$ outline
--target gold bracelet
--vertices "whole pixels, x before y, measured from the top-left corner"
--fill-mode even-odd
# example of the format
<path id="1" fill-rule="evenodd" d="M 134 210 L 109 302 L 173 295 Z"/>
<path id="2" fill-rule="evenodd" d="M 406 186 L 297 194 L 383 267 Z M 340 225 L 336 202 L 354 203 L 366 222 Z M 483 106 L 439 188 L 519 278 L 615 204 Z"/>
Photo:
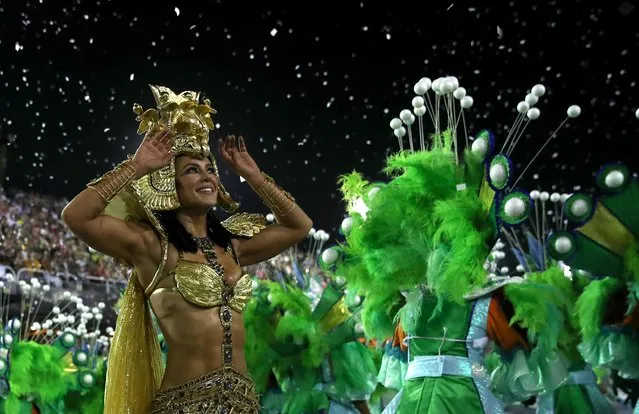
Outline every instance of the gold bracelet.
<path id="1" fill-rule="evenodd" d="M 108 172 L 101 177 L 94 180 L 88 183 L 87 187 L 95 191 L 103 198 L 106 203 L 108 203 L 127 185 L 133 181 L 136 175 L 136 171 L 131 162 L 131 160 L 127 160 L 117 166 L 112 170 Z"/>
<path id="2" fill-rule="evenodd" d="M 264 173 L 262 173 L 265 179 L 263 183 L 255 191 L 262 199 L 265 205 L 278 217 L 283 217 L 289 214 L 294 208 L 296 204 L 292 195 L 285 191 L 277 185 L 271 177 Z"/>

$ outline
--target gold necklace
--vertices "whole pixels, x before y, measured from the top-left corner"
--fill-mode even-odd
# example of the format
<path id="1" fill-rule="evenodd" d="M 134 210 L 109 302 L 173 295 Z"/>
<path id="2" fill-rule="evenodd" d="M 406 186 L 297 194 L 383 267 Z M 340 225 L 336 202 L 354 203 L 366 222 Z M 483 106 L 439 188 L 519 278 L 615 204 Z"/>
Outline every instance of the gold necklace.
<path id="1" fill-rule="evenodd" d="M 232 315 L 230 307 L 228 305 L 229 301 L 233 296 L 233 288 L 228 285 L 224 276 L 224 269 L 218 260 L 215 248 L 215 243 L 207 237 L 200 238 L 193 236 L 193 239 L 196 243 L 198 247 L 203 253 L 207 259 L 209 265 L 222 279 L 224 287 L 222 294 L 222 301 L 220 308 L 219 315 L 223 330 L 222 354 L 223 364 L 223 368 L 231 367 L 233 358 L 232 329 Z M 229 245 L 225 248 L 228 252 Z"/>

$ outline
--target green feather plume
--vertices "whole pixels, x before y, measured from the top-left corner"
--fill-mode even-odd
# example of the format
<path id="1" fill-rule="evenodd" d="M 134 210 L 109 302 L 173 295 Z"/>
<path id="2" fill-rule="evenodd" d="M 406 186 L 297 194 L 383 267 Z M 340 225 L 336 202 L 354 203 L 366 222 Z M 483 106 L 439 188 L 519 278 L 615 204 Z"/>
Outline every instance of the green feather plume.
<path id="1" fill-rule="evenodd" d="M 331 359 L 332 375 L 334 379 L 334 390 L 337 395 L 343 396 L 355 394 L 362 395 L 371 395 L 375 389 L 377 382 L 377 374 L 378 370 L 375 364 L 374 353 L 371 349 L 358 342 L 349 342 L 342 345 L 331 352 Z"/>
<path id="2" fill-rule="evenodd" d="M 546 298 L 549 302 L 553 304 L 561 311 L 564 323 L 558 338 L 558 347 L 573 361 L 582 361 L 577 348 L 580 338 L 577 320 L 575 314 L 575 307 L 578 295 L 581 290 L 576 290 L 579 282 L 574 279 L 572 281 L 564 275 L 563 270 L 557 266 L 554 266 L 545 271 L 531 274 L 527 278 L 531 282 L 550 285 L 554 288 L 555 294 Z"/>
<path id="3" fill-rule="evenodd" d="M 33 414 L 33 403 L 20 398 L 12 393 L 7 396 L 4 402 L 4 411 L 0 410 L 1 413 L 26 414 Z"/>
<path id="4" fill-rule="evenodd" d="M 394 314 L 382 315 L 387 311 L 397 311 L 400 307 L 392 306 L 380 309 L 382 303 L 400 292 L 425 284 L 439 299 L 463 302 L 465 294 L 484 284 L 487 278 L 482 263 L 489 252 L 494 235 L 478 196 L 479 188 L 484 172 L 483 165 L 472 153 L 467 152 L 464 161 L 457 166 L 454 154 L 450 147 L 450 135 L 447 133 L 435 139 L 444 143 L 444 147 L 415 153 L 402 152 L 389 157 L 384 171 L 392 178 L 388 185 L 383 186 L 367 204 L 370 209 L 365 220 L 353 213 L 354 222 L 344 247 L 345 258 L 337 267 L 335 273 L 345 278 L 351 287 L 367 298 L 363 305 L 364 326 L 368 334 L 375 330 L 376 334 L 389 333 Z M 370 186 L 357 172 L 341 177 L 342 191 L 347 199 L 367 193 Z M 466 191 L 458 191 L 456 185 L 464 182 L 467 186 Z M 433 251 L 434 245 L 446 250 L 445 254 Z M 373 328 L 374 323 L 382 323 L 380 328 Z M 438 264 L 436 269 L 428 268 L 434 263 Z"/>
<path id="5" fill-rule="evenodd" d="M 575 271 L 572 275 L 572 281 L 573 289 L 577 297 L 583 293 L 587 286 L 591 283 L 592 279 L 590 276 L 583 275 L 580 271 Z"/>
<path id="6" fill-rule="evenodd" d="M 295 286 L 287 285 L 286 290 L 278 283 L 270 282 L 267 284 L 268 294 L 272 308 L 278 308 L 285 311 L 284 315 L 279 319 L 274 334 L 276 339 L 282 343 L 288 343 L 292 340 L 305 345 L 299 356 L 301 364 L 305 367 L 319 367 L 328 349 L 327 343 L 323 340 L 325 335 L 317 323 L 312 317 L 311 302 L 304 292 Z"/>
<path id="7" fill-rule="evenodd" d="M 10 351 L 10 368 L 8 377 L 11 393 L 19 398 L 32 398 L 37 402 L 44 404 L 50 404 L 63 398 L 69 387 L 68 381 L 65 380 L 65 373 L 66 361 L 62 358 L 67 351 L 54 346 L 42 345 L 31 341 L 15 342 Z"/>
<path id="8" fill-rule="evenodd" d="M 281 308 L 293 314 L 298 315 L 304 318 L 311 319 L 311 306 L 310 298 L 307 297 L 302 290 L 292 285 L 286 285 L 285 289 L 279 282 L 268 282 L 264 285 L 268 288 L 268 298 L 272 308 Z"/>
<path id="9" fill-rule="evenodd" d="M 524 283 L 507 285 L 504 290 L 506 297 L 513 306 L 515 312 L 510 324 L 518 324 L 528 330 L 528 338 L 539 351 L 538 355 L 546 355 L 557 348 L 562 331 L 565 327 L 566 319 L 565 311 L 561 308 L 567 306 L 566 299 L 558 289 L 549 284 L 527 281 Z M 553 268 L 546 272 L 554 272 Z"/>
<path id="10" fill-rule="evenodd" d="M 308 319 L 301 316 L 291 314 L 287 314 L 282 317 L 279 322 L 275 334 L 277 339 L 282 342 L 287 342 L 293 340 L 305 345 L 302 355 L 301 361 L 304 367 L 319 367 L 328 349 L 328 347 L 323 340 L 324 333 L 320 329 L 320 328 L 312 319 Z"/>
<path id="11" fill-rule="evenodd" d="M 347 211 L 350 212 L 354 202 L 358 197 L 363 197 L 365 193 L 365 188 L 368 186 L 369 182 L 365 180 L 360 173 L 354 171 L 349 174 L 342 175 L 338 179 L 338 184 L 343 195 L 343 199 L 348 203 Z"/>
<path id="12" fill-rule="evenodd" d="M 606 308 L 608 305 L 610 298 L 620 290 L 624 288 L 624 282 L 614 278 L 608 277 L 603 279 L 591 282 L 577 300 L 576 307 L 576 314 L 581 334 L 585 341 L 591 339 L 600 334 L 602 322 Z"/>
<path id="13" fill-rule="evenodd" d="M 246 308 L 243 313 L 243 316 L 247 341 L 245 341 L 245 356 L 248 368 L 256 387 L 256 391 L 259 395 L 267 390 L 269 376 L 271 372 L 271 364 L 264 363 L 264 361 L 274 361 L 278 359 L 278 354 L 270 347 L 274 340 L 274 336 L 275 322 L 273 316 L 274 312 L 266 300 L 266 290 L 258 288 L 254 294 L 254 299 L 248 303 Z"/>
<path id="14" fill-rule="evenodd" d="M 469 191 L 461 191 L 451 198 L 437 202 L 434 209 L 434 216 L 437 220 L 437 229 L 434 235 L 434 244 L 449 246 L 450 250 L 442 262 L 442 271 L 438 273 L 429 272 L 429 286 L 437 295 L 441 299 L 447 299 L 462 303 L 465 294 L 485 284 L 486 280 L 486 273 L 483 267 L 484 262 L 490 251 L 490 246 L 488 242 L 493 236 L 493 230 L 486 218 L 485 213 L 476 193 Z M 465 279 L 459 276 L 465 274 Z"/>
<path id="15" fill-rule="evenodd" d="M 379 340 L 384 340 L 394 335 L 395 325 L 394 317 L 401 307 L 402 301 L 401 295 L 396 292 L 390 292 L 390 295 L 373 295 L 364 299 L 362 306 L 362 325 L 368 338 L 376 338 Z"/>

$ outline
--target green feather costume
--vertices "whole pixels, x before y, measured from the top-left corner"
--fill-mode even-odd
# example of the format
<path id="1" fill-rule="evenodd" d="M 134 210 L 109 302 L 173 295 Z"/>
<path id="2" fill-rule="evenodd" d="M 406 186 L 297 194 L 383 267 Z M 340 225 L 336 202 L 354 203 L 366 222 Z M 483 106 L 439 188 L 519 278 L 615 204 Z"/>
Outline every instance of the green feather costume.
<path id="1" fill-rule="evenodd" d="M 108 338 L 99 334 L 102 303 L 91 311 L 67 292 L 62 296 L 67 305 L 54 306 L 44 320 L 40 320 L 42 311 L 51 304 L 40 306 L 49 300 L 50 287 L 41 285 L 37 279 L 32 279 L 29 285 L 19 284 L 10 274 L 6 281 L 5 293 L 17 288 L 23 297 L 19 317 L 6 316 L 9 320 L 3 317 L 0 326 L 0 413 L 21 413 L 30 414 L 35 407 L 41 414 L 58 413 L 76 413 L 97 414 L 103 412 L 104 383 L 105 379 L 104 357 L 108 348 Z M 73 305 L 68 314 L 62 312 Z"/>
<path id="2" fill-rule="evenodd" d="M 67 332 L 50 345 L 28 340 L 19 340 L 9 345 L 7 349 L 8 363 L 3 359 L 4 372 L 2 380 L 7 382 L 8 388 L 1 408 L 0 413 L 31 413 L 34 405 L 42 414 L 67 413 L 100 414 L 103 410 L 104 386 L 105 379 L 104 358 L 76 347 L 78 340 L 75 335 Z M 9 330 L 5 334 L 3 342 L 7 344 L 7 337 L 13 333 Z M 12 337 L 19 339 L 17 335 Z"/>
<path id="3" fill-rule="evenodd" d="M 631 175 L 627 167 L 619 163 L 612 163 L 602 167 L 595 176 L 599 192 L 597 199 L 585 194 L 575 194 L 565 201 L 563 213 L 573 228 L 553 234 L 548 238 L 548 252 L 554 259 L 563 261 L 570 265 L 576 275 L 583 275 L 592 281 L 586 285 L 576 302 L 575 315 L 581 338 L 578 348 L 582 357 L 590 366 L 615 372 L 616 376 L 626 379 L 639 379 L 639 366 L 636 362 L 639 357 L 639 310 L 637 306 L 639 287 L 639 248 L 637 242 L 639 238 L 639 215 L 636 208 L 639 203 L 639 181 Z"/>
<path id="4" fill-rule="evenodd" d="M 488 187 L 482 155 L 466 151 L 463 161 L 456 162 L 451 131 L 434 137 L 432 149 L 410 153 L 404 152 L 389 157 L 385 171 L 392 177 L 388 184 L 368 183 L 357 173 L 346 174 L 340 181 L 351 219 L 345 243 L 331 248 L 338 258 L 325 266 L 332 266 L 334 274 L 345 278 L 350 288 L 365 296 L 362 313 L 364 328 L 369 336 L 383 340 L 393 336 L 398 320 L 408 336 L 408 379 L 403 382 L 403 389 L 385 412 L 413 413 L 504 412 L 501 403 L 491 394 L 482 351 L 487 342 L 486 322 L 491 301 L 510 303 L 512 322 L 527 332 L 527 340 L 533 345 L 532 350 L 519 350 L 517 362 L 525 368 L 528 381 L 508 383 L 517 389 L 521 398 L 538 393 L 542 387 L 554 388 L 566 380 L 567 370 L 556 364 L 559 325 L 546 323 L 561 314 L 556 303 L 542 300 L 537 294 L 554 294 L 554 287 L 531 282 L 523 284 L 521 279 L 490 279 L 484 265 L 496 237 L 497 213 L 507 220 L 502 201 L 512 197 L 523 197 L 520 192 L 497 195 Z M 477 139 L 492 140 L 489 131 L 483 131 Z M 384 378 L 394 375 L 384 371 Z M 423 365 L 422 373 L 414 373 Z"/>
<path id="5" fill-rule="evenodd" d="M 358 300 L 332 284 L 319 292 L 319 302 L 313 305 L 310 292 L 301 288 L 291 279 L 280 277 L 278 281 L 255 281 L 254 298 L 245 311 L 244 318 L 247 336 L 256 340 L 247 341 L 246 356 L 249 370 L 258 390 L 262 395 L 262 413 L 316 413 L 326 411 L 346 413 L 360 413 L 353 405 L 354 401 L 368 402 L 376 389 L 376 373 L 378 369 L 374 351 L 358 341 L 356 322 Z M 311 287 L 309 283 L 300 283 L 305 286 Z M 311 266 L 311 272 L 319 270 Z M 303 280 L 311 279 L 308 274 Z"/>
<path id="6" fill-rule="evenodd" d="M 415 85 L 414 112 L 406 110 L 390 123 L 400 144 L 400 152 L 388 158 L 385 171 L 389 177 L 388 183 L 369 183 L 357 171 L 346 175 L 339 180 L 349 216 L 345 221 L 346 242 L 327 250 L 325 265 L 365 297 L 362 314 L 364 328 L 367 336 L 384 341 L 393 337 L 393 344 L 407 348 L 407 354 L 390 349 L 384 357 L 379 380 L 402 390 L 386 409 L 387 413 L 502 413 L 504 408 L 495 395 L 506 401 L 520 401 L 536 395 L 551 394 L 569 380 L 569 371 L 584 363 L 576 350 L 578 333 L 572 316 L 577 293 L 568 289 L 562 275 L 555 268 L 527 269 L 538 274 L 528 278 L 488 275 L 486 261 L 498 236 L 504 238 L 512 248 L 521 250 L 516 233 L 535 222 L 540 227 L 539 217 L 533 217 L 533 197 L 518 188 L 510 157 L 518 139 L 517 132 L 510 131 L 500 152 L 496 151 L 494 135 L 483 129 L 465 151 L 458 150 L 457 124 L 472 101 L 454 78 L 441 78 L 433 82 L 424 77 Z M 492 339 L 499 351 L 492 359 L 490 379 L 484 359 L 485 348 Z M 428 111 L 436 132 L 429 138 L 423 132 L 423 116 Z M 419 117 L 419 150 L 415 150 L 411 127 L 416 121 Z M 448 116 L 448 128 L 444 130 L 439 113 L 443 108 Z M 542 85 L 535 85 L 532 93 L 538 98 L 546 91 Z M 410 151 L 402 151 L 406 132 L 410 143 Z M 547 242 L 538 240 L 535 248 L 545 250 Z M 580 108 L 570 108 L 568 116 L 578 115 Z M 527 115 L 534 120 L 537 109 L 531 108 Z M 434 103 L 426 92 L 435 90 Z M 460 99 L 461 107 L 458 114 L 455 99 Z M 546 225 L 546 215 L 540 219 Z"/>

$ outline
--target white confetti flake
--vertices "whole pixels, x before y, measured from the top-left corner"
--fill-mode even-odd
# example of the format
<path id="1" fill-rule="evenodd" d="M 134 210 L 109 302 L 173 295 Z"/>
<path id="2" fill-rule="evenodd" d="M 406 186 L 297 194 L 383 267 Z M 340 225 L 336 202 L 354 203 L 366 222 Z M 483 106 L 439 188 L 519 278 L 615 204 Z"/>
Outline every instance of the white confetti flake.
<path id="1" fill-rule="evenodd" d="M 270 35 L 273 37 L 277 34 L 278 30 L 275 28 L 274 28 L 270 31 Z"/>
<path id="2" fill-rule="evenodd" d="M 135 76 L 134 73 L 131 73 L 130 76 L 130 81 L 133 81 Z"/>
<path id="3" fill-rule="evenodd" d="M 180 9 L 177 7 L 175 7 L 174 10 L 176 14 L 176 16 L 179 16 L 180 14 Z"/>

